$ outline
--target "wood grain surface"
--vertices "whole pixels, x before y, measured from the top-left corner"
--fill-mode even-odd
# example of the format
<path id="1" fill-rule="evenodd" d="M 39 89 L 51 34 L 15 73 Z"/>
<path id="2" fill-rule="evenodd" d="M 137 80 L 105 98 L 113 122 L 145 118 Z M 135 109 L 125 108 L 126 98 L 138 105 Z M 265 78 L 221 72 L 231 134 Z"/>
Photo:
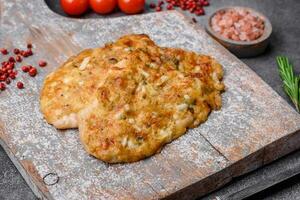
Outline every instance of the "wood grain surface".
<path id="1" fill-rule="evenodd" d="M 0 0 L 0 45 L 11 49 L 15 46 L 24 48 L 27 42 L 33 43 L 35 55 L 27 59 L 22 63 L 36 65 L 40 58 L 46 59 L 49 64 L 45 69 L 41 70 L 36 78 L 29 78 L 23 74 L 17 78 L 25 83 L 25 89 L 19 90 L 12 86 L 0 94 L 0 132 L 1 144 L 5 149 L 37 196 L 49 199 L 192 199 L 205 194 L 220 187 L 235 177 L 257 168 L 300 147 L 300 115 L 296 112 L 248 67 L 209 37 L 201 27 L 191 24 L 190 20 L 177 12 L 167 12 L 109 19 L 71 19 L 59 16 L 51 11 L 42 0 Z M 221 110 L 211 114 L 207 122 L 194 129 L 165 147 L 162 152 L 150 158 L 136 163 L 108 165 L 87 155 L 80 144 L 77 130 L 58 131 L 46 123 L 39 110 L 39 94 L 43 79 L 61 63 L 70 56 L 85 48 L 97 47 L 114 40 L 120 36 L 128 33 L 146 33 L 161 46 L 176 47 L 211 55 L 224 66 L 226 91 L 223 95 L 223 106 Z"/>

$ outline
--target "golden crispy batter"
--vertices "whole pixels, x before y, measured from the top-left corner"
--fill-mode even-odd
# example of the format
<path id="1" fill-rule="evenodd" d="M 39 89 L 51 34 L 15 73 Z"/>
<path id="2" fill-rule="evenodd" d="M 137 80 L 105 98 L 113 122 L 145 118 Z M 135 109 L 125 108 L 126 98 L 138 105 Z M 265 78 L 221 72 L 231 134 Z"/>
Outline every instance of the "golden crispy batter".
<path id="1" fill-rule="evenodd" d="M 120 41 L 129 48 L 129 54 L 119 61 L 120 65 L 110 68 L 104 81 L 97 89 L 95 98 L 91 104 L 79 112 L 79 122 L 80 138 L 87 152 L 99 159 L 110 163 L 131 162 L 139 160 L 154 154 L 160 150 L 165 144 L 177 138 L 185 133 L 187 128 L 195 127 L 206 120 L 210 111 L 221 107 L 221 98 L 220 94 L 224 89 L 224 85 L 221 81 L 223 76 L 222 67 L 211 57 L 190 52 L 179 49 L 161 48 L 149 41 L 149 45 L 131 46 L 136 43 L 150 39 L 143 35 L 137 38 L 133 36 L 124 37 L 117 41 L 117 45 Z"/>
<path id="2" fill-rule="evenodd" d="M 158 47 L 147 35 L 127 35 L 101 48 L 85 50 L 76 56 L 71 58 L 46 78 L 40 97 L 42 111 L 47 121 L 58 128 L 74 128 L 79 126 L 81 140 L 87 152 L 97 158 L 109 163 L 128 162 L 133 162 L 155 154 L 167 143 L 177 138 L 185 133 L 187 128 L 195 127 L 206 120 L 211 110 L 215 110 L 221 108 L 221 92 L 225 89 L 222 82 L 223 72 L 222 67 L 211 57 L 190 52 L 179 49 Z"/>
<path id="3" fill-rule="evenodd" d="M 105 45 L 105 47 L 85 50 L 80 53 L 76 56 L 70 58 L 60 67 L 45 79 L 40 98 L 41 109 L 47 122 L 54 125 L 57 128 L 62 129 L 78 127 L 77 114 L 80 110 L 90 104 L 95 97 L 96 90 L 105 79 L 109 68 L 120 67 L 124 66 L 123 59 L 129 55 L 131 50 L 129 46 L 137 48 L 144 48 L 155 44 L 149 38 L 142 35 L 132 35 L 121 38 L 115 43 Z"/>

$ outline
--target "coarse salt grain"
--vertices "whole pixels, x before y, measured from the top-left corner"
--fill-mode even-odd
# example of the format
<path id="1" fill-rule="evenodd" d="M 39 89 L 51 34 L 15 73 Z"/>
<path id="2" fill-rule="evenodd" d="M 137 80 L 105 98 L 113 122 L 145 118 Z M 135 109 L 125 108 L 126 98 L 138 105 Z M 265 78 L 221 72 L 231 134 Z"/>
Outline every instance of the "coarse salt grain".
<path id="1" fill-rule="evenodd" d="M 215 14 L 211 20 L 211 26 L 214 31 L 218 33 L 225 38 L 237 41 L 252 41 L 257 39 L 263 35 L 265 26 L 263 19 L 252 12 L 248 10 L 240 8 L 239 9 L 235 8 L 236 9 L 229 9 L 220 11 Z"/>

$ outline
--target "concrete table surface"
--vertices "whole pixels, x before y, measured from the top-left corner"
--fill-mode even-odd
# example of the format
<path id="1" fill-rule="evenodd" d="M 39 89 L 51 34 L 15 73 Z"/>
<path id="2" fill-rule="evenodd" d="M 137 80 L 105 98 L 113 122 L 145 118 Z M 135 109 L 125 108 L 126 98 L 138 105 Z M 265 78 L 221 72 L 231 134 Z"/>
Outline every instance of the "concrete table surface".
<path id="1" fill-rule="evenodd" d="M 277 92 L 291 104 L 290 100 L 286 96 L 281 87 L 281 82 L 279 78 L 275 58 L 278 55 L 287 55 L 293 62 L 296 72 L 300 75 L 300 42 L 299 38 L 300 34 L 300 0 L 255 0 L 250 1 L 234 0 L 211 0 L 211 6 L 206 8 L 207 16 L 197 17 L 198 23 L 204 25 L 208 15 L 218 8 L 232 5 L 247 6 L 256 9 L 266 15 L 270 20 L 273 26 L 273 34 L 271 40 L 271 45 L 265 54 L 255 58 L 241 59 L 260 76 Z M 203 199 L 211 199 L 217 196 L 225 196 L 240 190 L 244 187 L 256 183 L 263 182 L 270 174 L 274 174 L 285 171 L 286 169 L 295 168 L 300 165 L 300 151 L 293 153 L 251 173 L 238 178 L 226 186 Z M 37 199 L 34 195 L 5 153 L 0 146 L 0 199 L 6 200 L 31 199 Z M 252 199 L 300 199 L 300 178 L 287 181 L 274 188 L 258 194 Z M 52 2 L 59 2 L 57 0 Z"/>

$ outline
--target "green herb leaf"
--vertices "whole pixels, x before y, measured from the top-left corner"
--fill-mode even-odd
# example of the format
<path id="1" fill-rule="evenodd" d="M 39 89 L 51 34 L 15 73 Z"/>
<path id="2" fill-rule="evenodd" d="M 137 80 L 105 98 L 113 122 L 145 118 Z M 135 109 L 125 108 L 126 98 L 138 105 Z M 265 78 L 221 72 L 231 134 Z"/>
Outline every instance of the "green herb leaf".
<path id="1" fill-rule="evenodd" d="M 286 93 L 288 95 L 295 106 L 298 112 L 300 112 L 300 76 L 297 76 L 294 74 L 293 67 L 290 63 L 287 57 L 282 56 L 278 56 L 277 58 L 277 62 L 278 66 L 279 74 L 283 82 L 283 86 L 284 90 Z"/>

